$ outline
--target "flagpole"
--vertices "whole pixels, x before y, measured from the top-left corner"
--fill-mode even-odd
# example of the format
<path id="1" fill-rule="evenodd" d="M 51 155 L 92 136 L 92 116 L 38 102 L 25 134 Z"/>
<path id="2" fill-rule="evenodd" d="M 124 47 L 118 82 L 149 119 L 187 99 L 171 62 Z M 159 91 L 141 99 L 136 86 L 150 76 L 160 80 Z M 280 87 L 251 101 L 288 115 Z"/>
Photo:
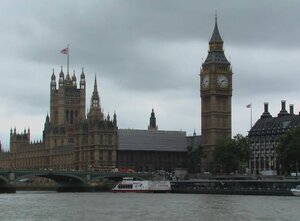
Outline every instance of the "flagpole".
<path id="1" fill-rule="evenodd" d="M 69 74 L 69 51 L 70 53 L 69 47 L 69 43 L 67 46 L 68 51 L 67 56 L 67 74 Z"/>
<path id="2" fill-rule="evenodd" d="M 250 116 L 251 122 L 251 126 L 250 131 L 252 128 L 252 103 L 250 104 L 251 106 L 251 118 Z"/>

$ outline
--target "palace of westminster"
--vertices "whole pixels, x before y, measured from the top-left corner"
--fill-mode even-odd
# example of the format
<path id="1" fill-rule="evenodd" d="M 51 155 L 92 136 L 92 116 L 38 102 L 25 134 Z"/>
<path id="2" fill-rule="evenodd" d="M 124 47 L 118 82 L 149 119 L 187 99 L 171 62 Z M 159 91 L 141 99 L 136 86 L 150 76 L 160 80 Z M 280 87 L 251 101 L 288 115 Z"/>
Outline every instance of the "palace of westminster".
<path id="1" fill-rule="evenodd" d="M 116 112 L 112 117 L 104 114 L 100 102 L 96 76 L 89 110 L 86 114 L 86 82 L 84 70 L 82 70 L 78 83 L 75 72 L 72 76 L 68 73 L 64 74 L 62 69 L 57 77 L 53 71 L 50 83 L 50 116 L 46 115 L 42 141 L 31 143 L 30 138 L 30 130 L 19 133 L 14 129 L 10 131 L 10 150 L 6 152 L 2 150 L 0 154 L 0 168 L 15 168 L 38 169 L 43 168 L 84 170 L 88 169 L 101 170 L 110 170 L 116 168 L 123 169 L 128 168 L 138 171 L 145 171 L 163 169 L 170 171 L 189 162 L 188 147 L 196 148 L 201 144 L 204 148 L 204 157 L 198 171 L 209 171 L 208 165 L 212 160 L 214 147 L 216 143 L 232 136 L 231 120 L 232 116 L 231 106 L 232 88 L 232 72 L 231 65 L 224 54 L 223 41 L 219 32 L 216 17 L 213 33 L 209 42 L 209 49 L 207 57 L 203 63 L 200 73 L 201 119 L 201 136 L 187 136 L 185 131 L 170 131 L 158 130 L 154 110 L 151 113 L 148 129 L 143 130 L 127 129 L 118 129 Z M 282 101 L 282 108 L 277 117 L 272 117 L 268 111 L 268 104 L 265 103 L 264 111 L 261 117 L 250 130 L 248 136 L 250 140 L 252 151 L 249 167 L 251 173 L 258 173 L 264 170 L 278 170 L 279 166 L 276 160 L 275 148 L 278 143 L 279 136 L 288 130 L 300 125 L 300 114 L 294 114 L 293 106 L 290 106 L 290 112 L 286 112 L 285 101 Z"/>

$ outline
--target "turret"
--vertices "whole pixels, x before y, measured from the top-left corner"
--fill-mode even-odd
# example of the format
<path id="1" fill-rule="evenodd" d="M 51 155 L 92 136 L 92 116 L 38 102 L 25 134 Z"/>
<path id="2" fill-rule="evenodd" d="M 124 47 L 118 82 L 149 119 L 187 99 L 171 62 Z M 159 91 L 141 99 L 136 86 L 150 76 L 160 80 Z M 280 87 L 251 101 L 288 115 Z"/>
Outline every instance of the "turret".
<path id="1" fill-rule="evenodd" d="M 72 80 L 72 84 L 73 86 L 77 86 L 76 82 L 77 80 L 75 73 L 75 69 L 73 72 Z"/>
<path id="2" fill-rule="evenodd" d="M 96 75 L 95 77 L 94 84 L 94 88 L 92 97 L 91 98 L 91 107 L 90 107 L 91 109 L 96 108 L 100 108 L 100 100 L 98 92 L 97 84 Z"/>
<path id="3" fill-rule="evenodd" d="M 52 91 L 56 90 L 56 77 L 54 73 L 54 68 L 53 71 L 51 78 L 51 85 L 50 86 Z"/>
<path id="4" fill-rule="evenodd" d="M 68 86 L 72 86 L 73 85 L 69 72 L 68 72 L 66 76 L 66 78 L 64 82 L 65 85 Z"/>
<path id="5" fill-rule="evenodd" d="M 59 87 L 65 86 L 64 85 L 64 77 L 63 68 L 61 65 L 61 71 L 59 75 Z"/>
<path id="6" fill-rule="evenodd" d="M 98 94 L 97 80 L 95 75 L 94 88 L 93 93 L 91 99 L 90 110 L 88 116 L 88 117 L 90 120 L 103 119 L 103 114 L 101 110 L 100 101 L 99 92 Z"/>
<path id="7" fill-rule="evenodd" d="M 157 130 L 158 128 L 158 126 L 156 124 L 156 119 L 154 111 L 154 109 L 152 109 L 150 120 L 150 123 L 148 127 L 148 130 Z"/>
<path id="8" fill-rule="evenodd" d="M 115 111 L 113 117 L 113 122 L 114 126 L 117 126 L 117 116 Z"/>
<path id="9" fill-rule="evenodd" d="M 80 89 L 85 89 L 86 83 L 85 79 L 84 68 L 82 68 L 82 72 L 80 76 Z"/>

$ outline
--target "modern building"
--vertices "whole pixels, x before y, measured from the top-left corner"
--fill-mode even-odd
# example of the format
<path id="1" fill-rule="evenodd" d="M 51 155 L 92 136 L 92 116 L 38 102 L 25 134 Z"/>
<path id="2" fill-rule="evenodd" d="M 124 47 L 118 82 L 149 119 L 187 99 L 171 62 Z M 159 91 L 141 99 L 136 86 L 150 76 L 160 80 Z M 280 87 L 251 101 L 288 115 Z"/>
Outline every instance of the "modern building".
<path id="1" fill-rule="evenodd" d="M 158 171 L 156 170 L 174 171 L 175 168 L 183 166 L 187 160 L 187 150 L 186 131 L 172 131 L 158 130 L 158 126 L 156 124 L 156 118 L 153 108 L 152 110 L 148 130 L 124 129 L 119 129 L 118 134 L 118 169 L 131 169 L 137 171 Z"/>
<path id="2" fill-rule="evenodd" d="M 217 142 L 231 137 L 232 133 L 231 124 L 231 117 L 232 113 L 231 108 L 232 86 L 232 71 L 230 62 L 227 59 L 224 53 L 223 42 L 218 29 L 217 18 L 216 16 L 213 33 L 209 42 L 209 48 L 208 55 L 202 65 L 200 73 L 200 84 L 201 106 L 201 133 L 202 135 L 201 142 L 204 147 L 204 150 L 206 157 L 203 161 L 203 166 L 207 168 L 212 159 L 212 153 Z"/>
<path id="3" fill-rule="evenodd" d="M 96 77 L 95 76 L 94 88 L 91 100 L 90 109 L 86 116 L 86 82 L 83 68 L 80 76 L 79 87 L 78 86 L 75 71 L 71 77 L 68 72 L 65 76 L 62 68 L 57 82 L 56 77 L 53 70 L 50 85 L 50 116 L 47 114 L 44 126 L 43 139 L 40 141 L 30 142 L 30 130 L 25 129 L 23 133 L 17 133 L 16 129 L 11 129 L 10 136 L 10 151 L 6 160 L 1 162 L 2 166 L 17 168 L 25 168 L 38 169 L 42 168 L 65 169 L 88 169 L 93 168 L 110 169 L 116 167 L 117 159 L 117 118 L 115 113 L 112 120 L 109 115 L 104 116 L 100 103 Z"/>
<path id="4" fill-rule="evenodd" d="M 254 125 L 251 129 L 248 134 L 250 140 L 252 153 L 250 158 L 249 165 L 253 174 L 258 174 L 262 173 L 269 174 L 275 174 L 280 172 L 281 167 L 276 155 L 276 148 L 278 144 L 280 136 L 287 132 L 287 131 L 296 127 L 300 125 L 300 115 L 294 113 L 294 106 L 290 104 L 290 108 L 289 113 L 286 109 L 286 102 L 282 100 L 281 105 L 281 109 L 276 117 L 272 117 L 268 110 L 268 103 L 264 103 L 264 111 L 261 116 Z"/>

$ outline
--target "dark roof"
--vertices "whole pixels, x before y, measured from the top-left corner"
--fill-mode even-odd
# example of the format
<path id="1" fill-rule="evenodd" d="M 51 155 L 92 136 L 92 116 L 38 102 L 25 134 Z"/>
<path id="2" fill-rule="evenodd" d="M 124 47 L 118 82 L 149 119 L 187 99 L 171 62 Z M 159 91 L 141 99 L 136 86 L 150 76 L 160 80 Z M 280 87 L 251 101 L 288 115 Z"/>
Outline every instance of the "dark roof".
<path id="1" fill-rule="evenodd" d="M 210 48 L 208 55 L 204 63 L 203 63 L 204 65 L 212 63 L 225 64 L 230 64 L 227 59 L 222 48 L 224 46 L 217 48 Z M 209 42 L 210 46 L 211 45 L 215 43 L 218 43 L 222 45 L 223 45 L 223 41 L 220 35 L 218 28 L 217 21 L 217 16 L 215 19 L 215 24 L 214 28 L 213 33 Z"/>
<path id="2" fill-rule="evenodd" d="M 217 42 L 218 43 L 223 43 L 223 41 L 220 35 L 218 28 L 217 21 L 217 16 L 215 19 L 215 24 L 212 36 L 209 43 Z"/>
<path id="3" fill-rule="evenodd" d="M 187 151 L 186 132 L 184 131 L 179 131 L 147 130 L 123 129 L 118 129 L 119 143 L 119 147 L 118 145 L 119 150 L 146 151 L 174 151 L 185 152 Z"/>
<path id="4" fill-rule="evenodd" d="M 230 64 L 227 59 L 224 53 L 224 51 L 209 51 L 208 55 L 204 63 L 205 64 L 213 63 L 224 64 Z"/>
<path id="5" fill-rule="evenodd" d="M 300 115 L 297 115 L 289 114 L 283 116 L 277 117 L 273 117 L 263 118 L 259 119 L 251 129 L 249 132 L 249 137 L 253 136 L 268 135 L 277 134 L 281 134 L 285 132 L 290 129 L 300 126 Z"/>

